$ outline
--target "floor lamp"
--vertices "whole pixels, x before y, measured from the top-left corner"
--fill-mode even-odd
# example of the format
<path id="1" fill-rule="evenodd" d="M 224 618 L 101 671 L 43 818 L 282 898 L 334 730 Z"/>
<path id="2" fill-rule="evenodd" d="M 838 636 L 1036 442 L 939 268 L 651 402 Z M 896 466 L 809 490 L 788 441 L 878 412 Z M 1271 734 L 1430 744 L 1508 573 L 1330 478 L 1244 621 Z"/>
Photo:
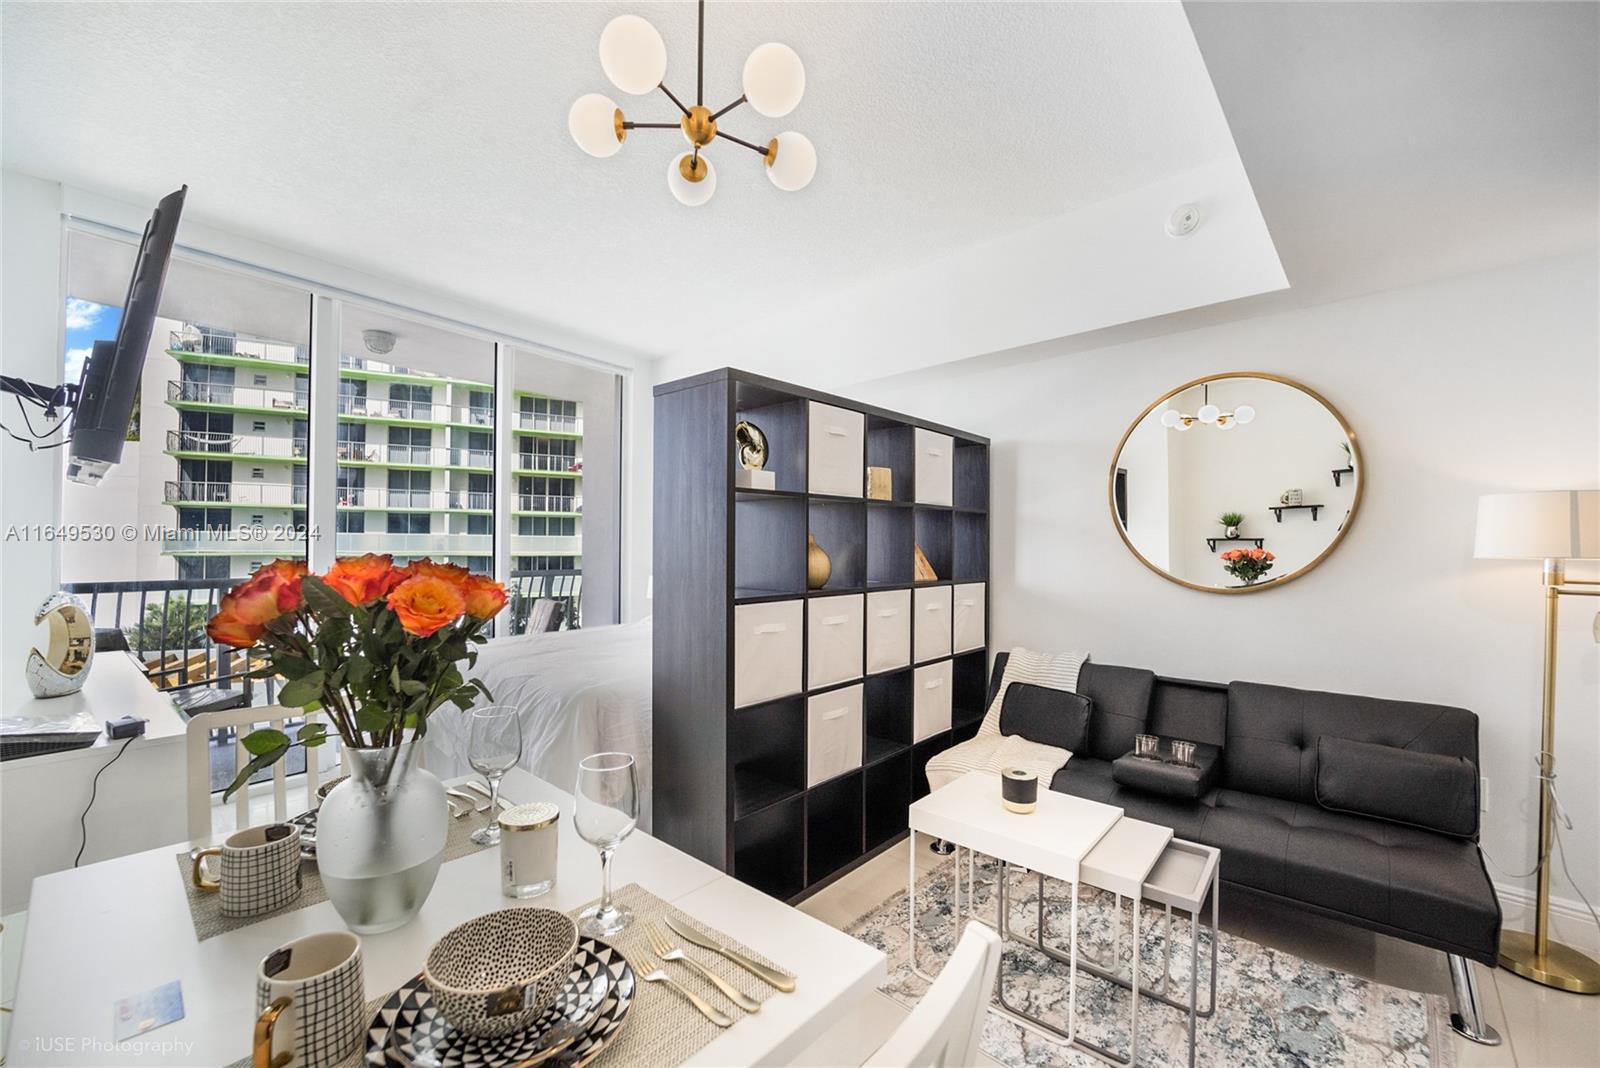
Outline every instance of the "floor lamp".
<path id="1" fill-rule="evenodd" d="M 1565 561 L 1600 559 L 1600 490 L 1485 494 L 1478 501 L 1475 556 L 1482 559 L 1543 559 L 1544 624 L 1542 723 L 1539 759 L 1538 860 L 1534 932 L 1502 932 L 1499 964 L 1516 974 L 1546 986 L 1584 994 L 1600 994 L 1600 963 L 1571 947 L 1550 939 L 1548 920 L 1554 809 L 1551 790 L 1555 769 L 1555 700 L 1558 608 L 1563 596 L 1600 596 L 1600 582 L 1566 578 Z"/>

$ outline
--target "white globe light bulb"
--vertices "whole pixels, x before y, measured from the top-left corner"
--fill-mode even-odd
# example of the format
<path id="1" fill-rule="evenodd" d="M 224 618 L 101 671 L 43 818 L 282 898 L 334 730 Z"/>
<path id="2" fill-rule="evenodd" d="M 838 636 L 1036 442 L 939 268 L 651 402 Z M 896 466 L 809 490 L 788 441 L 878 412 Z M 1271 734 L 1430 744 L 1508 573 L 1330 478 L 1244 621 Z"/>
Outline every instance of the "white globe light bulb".
<path id="1" fill-rule="evenodd" d="M 1167 428 L 1174 428 L 1181 422 L 1181 418 L 1180 414 L 1177 410 L 1169 408 L 1163 412 L 1160 418 L 1161 425 Z"/>
<path id="2" fill-rule="evenodd" d="M 1214 423 L 1220 413 L 1220 409 L 1216 405 L 1207 403 L 1197 411 L 1197 417 L 1201 422 L 1209 424 Z"/>
<path id="3" fill-rule="evenodd" d="M 607 24 L 600 37 L 599 52 L 602 67 L 608 79 L 623 92 L 639 95 L 653 92 L 663 81 L 667 65 L 667 55 L 663 39 L 653 25 L 641 17 L 629 14 L 616 17 Z"/>
<path id="4" fill-rule="evenodd" d="M 704 176 L 698 181 L 690 181 L 683 172 L 685 161 L 694 159 L 693 153 L 684 153 L 670 161 L 667 177 L 669 189 L 677 200 L 686 206 L 697 207 L 707 202 L 714 193 L 716 185 L 716 175 L 709 159 L 704 155 L 699 156 L 699 165 L 704 168 Z"/>
<path id="5" fill-rule="evenodd" d="M 774 138 L 775 152 L 767 158 L 767 174 L 772 183 L 781 190 L 792 192 L 802 189 L 809 184 L 814 177 L 817 165 L 817 156 L 815 147 L 806 135 L 793 131 L 787 131 Z"/>
<path id="6" fill-rule="evenodd" d="M 1232 431 L 1235 427 L 1235 420 L 1225 415 L 1219 417 L 1216 425 L 1219 430 L 1224 431 Z"/>
<path id="7" fill-rule="evenodd" d="M 759 113 L 767 117 L 775 118 L 785 116 L 799 104 L 805 90 L 805 71 L 799 56 L 788 45 L 772 42 L 757 47 L 750 55 L 743 68 L 742 81 L 745 99 Z"/>
<path id="8" fill-rule="evenodd" d="M 1239 405 L 1234 414 L 1235 420 L 1241 425 L 1247 424 L 1254 420 L 1257 414 L 1255 409 L 1249 405 Z"/>
<path id="9" fill-rule="evenodd" d="M 609 157 L 620 150 L 623 134 L 620 128 L 620 112 L 614 101 L 601 94 L 593 93 L 578 97 L 569 112 L 568 121 L 569 132 L 580 148 L 590 155 L 601 158 Z"/>

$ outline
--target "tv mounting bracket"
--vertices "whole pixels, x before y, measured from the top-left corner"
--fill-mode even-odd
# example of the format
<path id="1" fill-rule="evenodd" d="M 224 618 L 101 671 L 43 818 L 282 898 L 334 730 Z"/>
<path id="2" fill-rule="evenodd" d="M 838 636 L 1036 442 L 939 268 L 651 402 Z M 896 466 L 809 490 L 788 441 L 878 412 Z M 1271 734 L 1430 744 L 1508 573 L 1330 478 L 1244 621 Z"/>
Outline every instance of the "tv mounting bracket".
<path id="1" fill-rule="evenodd" d="M 55 418 L 60 408 L 72 409 L 76 406 L 80 389 L 79 384 L 67 383 L 52 387 L 30 382 L 19 377 L 0 375 L 0 392 L 11 394 L 33 401 L 43 406 L 46 417 Z"/>

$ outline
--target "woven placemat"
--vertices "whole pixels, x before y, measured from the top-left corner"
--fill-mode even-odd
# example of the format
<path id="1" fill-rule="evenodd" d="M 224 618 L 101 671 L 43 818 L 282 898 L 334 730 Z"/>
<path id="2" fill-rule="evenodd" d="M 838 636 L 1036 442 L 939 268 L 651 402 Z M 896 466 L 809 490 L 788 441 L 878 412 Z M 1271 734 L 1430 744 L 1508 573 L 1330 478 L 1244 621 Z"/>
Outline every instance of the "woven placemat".
<path id="1" fill-rule="evenodd" d="M 618 1037 L 585 1068 L 671 1068 L 682 1063 L 723 1032 L 665 984 L 644 982 L 642 976 L 658 967 L 737 1022 L 745 1014 L 690 968 L 680 963 L 661 964 L 652 953 L 644 925 L 652 922 L 695 959 L 759 1002 L 764 1002 L 777 991 L 715 953 L 686 944 L 663 925 L 666 917 L 708 935 L 713 940 L 767 965 L 773 962 L 742 943 L 689 916 L 632 882 L 615 893 L 616 902 L 632 910 L 635 919 L 623 933 L 608 940 L 633 966 L 637 979 L 634 999 Z M 337 1068 L 360 1068 L 364 1051 L 341 1063 Z M 368 1016 L 376 1013 L 389 995 L 368 1002 Z M 232 1063 L 228 1068 L 251 1068 L 249 1056 Z M 567 913 L 575 919 L 586 905 Z"/>
<path id="2" fill-rule="evenodd" d="M 303 891 L 295 900 L 273 912 L 246 917 L 232 917 L 222 914 L 219 894 L 202 892 L 192 885 L 190 854 L 186 851 L 175 855 L 197 940 L 202 941 L 258 922 L 268 917 L 303 909 L 327 900 L 326 891 L 314 862 L 302 861 Z M 447 862 L 486 848 L 471 841 L 470 836 L 476 829 L 488 825 L 489 812 L 474 812 L 449 820 L 443 861 Z"/>

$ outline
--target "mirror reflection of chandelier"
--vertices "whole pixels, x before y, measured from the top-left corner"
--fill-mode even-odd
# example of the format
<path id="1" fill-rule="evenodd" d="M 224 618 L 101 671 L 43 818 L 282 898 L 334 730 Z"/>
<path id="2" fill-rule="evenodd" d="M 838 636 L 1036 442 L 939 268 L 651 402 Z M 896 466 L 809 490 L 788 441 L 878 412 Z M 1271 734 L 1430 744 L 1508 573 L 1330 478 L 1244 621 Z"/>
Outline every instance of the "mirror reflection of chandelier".
<path id="1" fill-rule="evenodd" d="M 1250 405 L 1239 405 L 1233 412 L 1224 412 L 1209 401 L 1209 383 L 1203 387 L 1203 404 L 1193 416 L 1173 408 L 1164 411 L 1160 419 L 1162 426 L 1182 432 L 1188 432 L 1196 423 L 1213 426 L 1220 430 L 1228 431 L 1251 422 L 1256 416 L 1256 410 Z"/>
<path id="2" fill-rule="evenodd" d="M 760 146 L 718 129 L 718 120 L 745 102 L 764 117 L 779 118 L 796 108 L 805 90 L 805 71 L 799 56 L 785 44 L 770 42 L 755 48 L 746 61 L 742 73 L 743 95 L 715 112 L 703 105 L 705 0 L 699 2 L 696 96 L 692 107 L 684 104 L 664 83 L 668 57 L 664 41 L 652 24 L 637 15 L 621 15 L 611 20 L 600 35 L 599 52 L 602 69 L 610 81 L 623 92 L 643 96 L 659 89 L 683 115 L 675 122 L 638 122 L 627 119 L 614 101 L 599 92 L 582 95 L 573 105 L 568 116 L 569 132 L 582 150 L 601 159 L 619 152 L 631 129 L 680 129 L 690 150 L 673 155 L 667 171 L 667 184 L 674 197 L 685 206 L 698 206 L 709 201 L 716 187 L 716 172 L 703 150 L 717 137 L 761 154 L 769 180 L 779 189 L 793 193 L 807 186 L 816 172 L 817 154 L 812 142 L 800 132 L 784 131 Z"/>

